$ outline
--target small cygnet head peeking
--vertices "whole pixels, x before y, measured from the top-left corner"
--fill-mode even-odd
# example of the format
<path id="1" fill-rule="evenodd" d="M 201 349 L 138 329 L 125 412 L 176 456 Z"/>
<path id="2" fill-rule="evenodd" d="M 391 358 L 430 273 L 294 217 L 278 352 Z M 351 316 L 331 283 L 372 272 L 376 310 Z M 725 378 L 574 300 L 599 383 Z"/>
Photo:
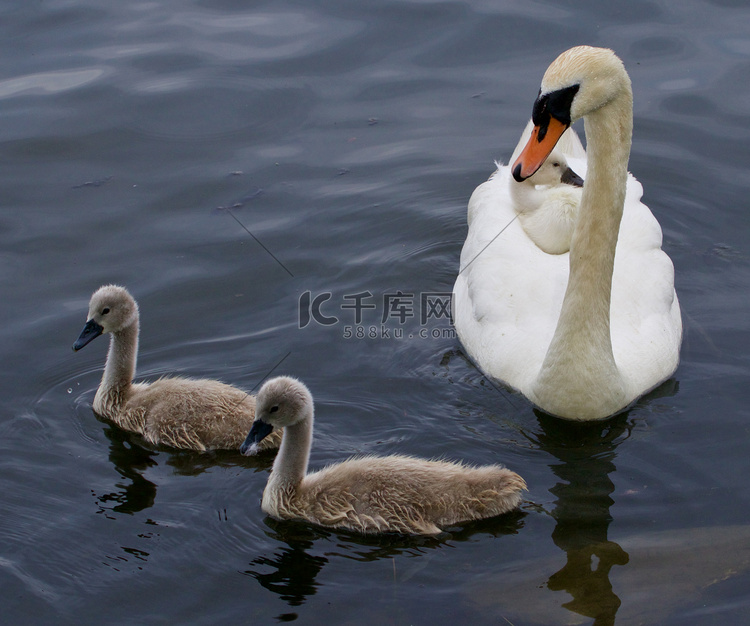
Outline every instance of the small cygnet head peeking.
<path id="1" fill-rule="evenodd" d="M 565 157 L 561 151 L 556 149 L 551 152 L 549 156 L 535 174 L 525 180 L 525 184 L 538 185 L 554 185 L 565 184 L 577 187 L 582 187 L 584 183 L 583 179 L 571 169 Z"/>

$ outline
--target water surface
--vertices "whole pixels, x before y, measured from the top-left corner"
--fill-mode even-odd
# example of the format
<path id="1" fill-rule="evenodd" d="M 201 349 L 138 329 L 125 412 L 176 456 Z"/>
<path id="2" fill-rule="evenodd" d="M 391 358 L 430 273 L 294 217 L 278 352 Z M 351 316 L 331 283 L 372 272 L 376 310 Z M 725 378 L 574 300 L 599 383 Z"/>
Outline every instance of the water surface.
<path id="1" fill-rule="evenodd" d="M 750 254 L 748 246 L 750 11 L 742 2 L 496 2 L 83 2 L 58 1 L 1 6 L 0 137 L 2 325 L 0 585 L 8 623 L 217 623 L 221 621 L 328 623 L 741 624 L 750 607 L 750 527 L 748 377 Z M 536 413 L 525 399 L 487 381 L 467 360 L 436 300 L 451 291 L 466 230 L 466 203 L 472 191 L 516 145 L 548 62 L 567 47 L 583 43 L 613 47 L 630 71 L 635 95 L 635 132 L 630 166 L 664 232 L 664 247 L 674 262 L 685 328 L 681 365 L 673 378 L 622 416 L 594 425 L 567 424 Z M 313 468 L 359 453 L 402 453 L 506 465 L 526 477 L 530 490 L 519 513 L 453 529 L 437 539 L 368 538 L 266 519 L 258 504 L 273 458 L 156 450 L 93 416 L 90 406 L 107 349 L 103 338 L 75 355 L 70 349 L 85 320 L 90 293 L 109 281 L 126 285 L 141 303 L 140 378 L 170 373 L 214 377 L 252 390 L 272 371 L 305 379 L 318 402 Z M 322 296 L 315 317 L 306 304 Z"/>

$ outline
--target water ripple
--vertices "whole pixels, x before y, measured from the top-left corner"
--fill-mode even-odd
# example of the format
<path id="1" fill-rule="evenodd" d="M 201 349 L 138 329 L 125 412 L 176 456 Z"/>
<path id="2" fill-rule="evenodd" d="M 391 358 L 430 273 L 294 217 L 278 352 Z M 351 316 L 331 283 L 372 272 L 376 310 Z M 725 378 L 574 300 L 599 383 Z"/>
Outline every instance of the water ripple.
<path id="1" fill-rule="evenodd" d="M 106 74 L 107 70 L 103 68 L 89 68 L 74 70 L 63 70 L 26 75 L 0 81 L 0 98 L 8 98 L 23 95 L 48 95 L 73 90 L 97 80 Z"/>

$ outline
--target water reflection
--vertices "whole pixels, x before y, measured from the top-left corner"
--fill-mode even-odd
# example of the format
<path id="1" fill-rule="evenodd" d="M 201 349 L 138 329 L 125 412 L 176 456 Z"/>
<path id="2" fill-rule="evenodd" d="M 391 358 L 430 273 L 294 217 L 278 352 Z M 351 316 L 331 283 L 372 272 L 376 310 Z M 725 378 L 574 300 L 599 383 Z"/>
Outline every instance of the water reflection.
<path id="1" fill-rule="evenodd" d="M 292 607 L 301 606 L 309 596 L 316 595 L 319 585 L 315 580 L 330 558 L 341 558 L 362 562 L 372 562 L 383 559 L 393 559 L 399 556 L 424 557 L 429 550 L 441 548 L 447 543 L 468 541 L 478 533 L 490 534 L 495 537 L 518 533 L 522 527 L 526 512 L 514 511 L 496 518 L 481 520 L 452 528 L 436 537 L 411 536 L 398 534 L 364 535 L 348 531 L 331 531 L 302 522 L 278 521 L 266 516 L 265 522 L 269 529 L 266 533 L 269 537 L 283 544 L 271 557 L 262 556 L 252 560 L 249 568 L 242 573 L 255 579 L 265 588 L 273 592 Z M 316 542 L 325 541 L 325 556 L 313 554 Z M 295 613 L 287 613 L 276 617 L 280 621 L 290 621 L 297 618 Z M 402 582 L 411 576 L 408 572 Z"/>
<path id="2" fill-rule="evenodd" d="M 577 614 L 594 619 L 594 624 L 598 626 L 614 624 L 621 601 L 613 589 L 609 577 L 610 570 L 616 565 L 625 566 L 630 560 L 628 553 L 618 544 L 608 539 L 608 531 L 612 518 L 610 508 L 614 502 L 610 494 L 616 489 L 609 475 L 616 471 L 615 463 L 617 446 L 630 437 L 634 425 L 627 412 L 602 422 L 586 423 L 566 422 L 537 411 L 541 433 L 534 437 L 536 444 L 561 462 L 550 466 L 553 472 L 561 480 L 549 491 L 558 498 L 551 516 L 557 521 L 552 536 L 553 542 L 567 554 L 567 564 L 548 578 L 547 587 L 553 591 L 567 591 L 573 598 L 561 606 Z M 670 379 L 636 403 L 636 407 L 652 404 L 656 399 L 675 395 L 679 389 L 678 381 Z"/>
<path id="3" fill-rule="evenodd" d="M 263 450 L 259 454 L 247 457 L 242 455 L 236 450 L 211 450 L 202 452 L 191 450 L 164 449 L 169 452 L 166 459 L 166 464 L 172 468 L 175 475 L 186 476 L 196 476 L 213 469 L 220 468 L 240 467 L 256 471 L 265 471 L 271 468 L 276 454 L 276 450 Z"/>
<path id="4" fill-rule="evenodd" d="M 268 535 L 287 546 L 282 547 L 271 557 L 258 557 L 251 562 L 250 568 L 242 573 L 256 579 L 263 587 L 276 594 L 291 606 L 301 606 L 308 596 L 314 595 L 317 591 L 318 585 L 315 580 L 320 571 L 328 562 L 327 558 L 310 554 L 316 539 L 330 536 L 329 532 L 296 522 L 280 522 L 267 517 L 265 521 L 269 528 Z M 286 621 L 292 616 L 285 614 L 279 620 Z"/>
<path id="5" fill-rule="evenodd" d="M 604 422 L 578 424 L 563 421 L 538 412 L 541 433 L 530 437 L 537 445 L 560 461 L 550 466 L 560 481 L 549 491 L 557 497 L 552 516 L 557 522 L 552 535 L 553 542 L 567 554 L 567 564 L 548 578 L 547 587 L 553 591 L 566 591 L 573 599 L 561 605 L 574 613 L 593 619 L 597 626 L 615 623 L 615 617 L 621 603 L 609 579 L 609 572 L 615 566 L 628 564 L 628 554 L 616 543 L 608 540 L 608 530 L 612 519 L 610 508 L 614 502 L 611 495 L 615 488 L 610 476 L 616 469 L 615 462 L 617 445 L 629 437 L 632 427 L 626 413 Z"/>
<path id="6" fill-rule="evenodd" d="M 104 421 L 106 426 L 103 431 L 110 443 L 109 450 L 109 459 L 120 476 L 128 482 L 117 483 L 118 491 L 98 495 L 92 491 L 100 504 L 99 513 L 107 515 L 109 511 L 120 513 L 133 514 L 154 506 L 157 488 L 156 484 L 145 478 L 143 474 L 148 468 L 156 466 L 157 462 L 154 457 L 162 450 L 166 453 L 166 465 L 172 467 L 175 475 L 196 476 L 208 470 L 219 467 L 243 467 L 256 471 L 265 471 L 271 467 L 275 455 L 275 451 L 266 451 L 251 457 L 245 457 L 232 450 L 219 450 L 203 452 L 149 446 L 140 436 L 124 431 Z"/>
<path id="7" fill-rule="evenodd" d="M 133 514 L 153 506 L 156 495 L 156 485 L 143 476 L 143 472 L 157 463 L 153 458 L 156 453 L 132 442 L 129 434 L 112 425 L 107 425 L 103 431 L 110 443 L 109 458 L 116 470 L 125 481 L 116 485 L 121 490 L 99 495 L 91 491 L 100 503 L 99 512 L 107 517 L 109 511 L 120 513 Z M 114 502 L 116 506 L 109 506 Z"/>

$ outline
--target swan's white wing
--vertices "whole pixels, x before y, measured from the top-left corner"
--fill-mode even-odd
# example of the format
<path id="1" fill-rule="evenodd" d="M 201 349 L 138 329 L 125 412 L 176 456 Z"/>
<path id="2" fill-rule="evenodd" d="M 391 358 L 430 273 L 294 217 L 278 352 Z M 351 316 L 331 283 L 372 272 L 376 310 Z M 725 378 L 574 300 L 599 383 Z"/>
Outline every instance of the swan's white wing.
<path id="1" fill-rule="evenodd" d="M 562 303 L 568 274 L 568 255 L 550 255 L 543 252 L 529 239 L 516 216 L 509 193 L 510 167 L 502 166 L 491 179 L 476 189 L 469 203 L 469 231 L 462 251 L 459 274 L 454 289 L 454 319 L 458 334 L 469 354 L 485 372 L 521 391 L 535 377 L 553 334 Z"/>
<path id="2" fill-rule="evenodd" d="M 674 287 L 674 269 L 670 257 L 661 249 L 662 233 L 660 225 L 647 206 L 641 202 L 642 186 L 633 176 L 629 174 L 625 205 L 616 251 L 611 304 L 611 335 L 615 360 L 628 386 L 641 394 L 657 385 L 674 372 L 678 364 L 682 330 L 680 310 Z"/>

